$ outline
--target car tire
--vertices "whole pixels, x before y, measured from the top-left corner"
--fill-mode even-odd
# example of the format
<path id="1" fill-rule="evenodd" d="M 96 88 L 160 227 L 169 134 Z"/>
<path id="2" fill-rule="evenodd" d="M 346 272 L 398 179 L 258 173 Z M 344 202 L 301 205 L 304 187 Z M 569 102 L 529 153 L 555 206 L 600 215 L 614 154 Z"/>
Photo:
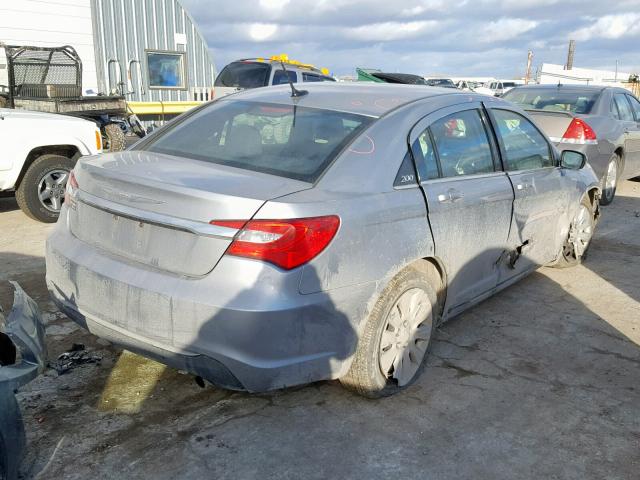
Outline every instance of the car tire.
<path id="1" fill-rule="evenodd" d="M 595 223 L 594 208 L 587 196 L 581 202 L 577 213 L 571 224 L 570 229 L 557 261 L 552 266 L 558 268 L 566 268 L 576 266 L 580 264 L 586 259 L 595 228 Z M 579 246 L 576 248 L 576 241 Z"/>
<path id="2" fill-rule="evenodd" d="M 363 396 L 370 398 L 379 398 L 394 394 L 412 384 L 423 370 L 433 334 L 439 318 L 439 309 L 437 289 L 436 285 L 441 285 L 440 276 L 433 265 L 427 262 L 407 267 L 394 277 L 384 289 L 368 317 L 361 333 L 354 359 L 349 371 L 340 381 L 347 388 Z M 401 311 L 400 305 L 406 306 L 404 316 Z"/>
<path id="3" fill-rule="evenodd" d="M 605 206 L 611 204 L 615 196 L 617 185 L 619 178 L 620 156 L 617 154 L 613 154 L 609 160 L 607 166 L 607 170 L 603 176 L 601 182 L 601 187 L 602 193 L 599 204 Z"/>
<path id="4" fill-rule="evenodd" d="M 103 133 L 105 140 L 103 141 L 105 151 L 112 152 L 122 151 L 125 150 L 126 146 L 125 134 L 124 133 L 118 124 L 112 124 L 108 124 L 103 127 Z"/>
<path id="5" fill-rule="evenodd" d="M 16 201 L 23 212 L 32 219 L 47 223 L 54 223 L 58 218 L 60 209 L 55 210 L 56 201 L 61 205 L 63 201 L 66 184 L 66 180 L 56 183 L 54 187 L 48 190 L 53 191 L 48 199 L 41 200 L 42 188 L 48 189 L 46 178 L 54 180 L 61 178 L 63 172 L 69 173 L 75 165 L 75 160 L 60 155 L 46 154 L 39 157 L 29 166 L 16 191 Z"/>

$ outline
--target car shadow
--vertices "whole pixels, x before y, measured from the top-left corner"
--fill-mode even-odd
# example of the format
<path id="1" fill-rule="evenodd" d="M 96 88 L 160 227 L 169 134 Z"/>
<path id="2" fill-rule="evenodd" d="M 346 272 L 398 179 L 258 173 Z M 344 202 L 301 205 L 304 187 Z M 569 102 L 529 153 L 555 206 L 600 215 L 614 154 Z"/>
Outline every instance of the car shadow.
<path id="1" fill-rule="evenodd" d="M 15 196 L 13 192 L 0 192 L 0 213 L 5 212 L 13 211 L 19 209 L 18 205 L 16 201 Z"/>

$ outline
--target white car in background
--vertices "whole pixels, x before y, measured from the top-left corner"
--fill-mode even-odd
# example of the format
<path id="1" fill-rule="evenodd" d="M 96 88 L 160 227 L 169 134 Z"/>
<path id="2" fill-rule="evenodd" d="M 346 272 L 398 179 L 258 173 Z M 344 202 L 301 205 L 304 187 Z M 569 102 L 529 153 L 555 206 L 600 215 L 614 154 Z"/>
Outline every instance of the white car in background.
<path id="1" fill-rule="evenodd" d="M 477 87 L 474 91 L 477 93 L 489 95 L 494 96 L 501 96 L 508 91 L 517 86 L 520 86 L 524 84 L 524 82 L 520 80 L 493 80 L 488 82 L 487 82 L 482 86 Z"/>
<path id="2" fill-rule="evenodd" d="M 0 192 L 15 190 L 17 203 L 26 215 L 36 220 L 49 223 L 57 220 L 64 198 L 67 179 L 79 156 L 101 154 L 102 146 L 100 130 L 94 122 L 70 116 L 38 112 L 0 108 Z"/>

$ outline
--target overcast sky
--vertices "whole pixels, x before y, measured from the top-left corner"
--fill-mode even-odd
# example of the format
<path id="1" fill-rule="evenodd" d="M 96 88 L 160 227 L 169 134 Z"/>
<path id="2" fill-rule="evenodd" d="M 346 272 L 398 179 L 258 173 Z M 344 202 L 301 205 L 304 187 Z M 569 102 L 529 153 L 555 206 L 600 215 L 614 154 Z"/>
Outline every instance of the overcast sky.
<path id="1" fill-rule="evenodd" d="M 379 68 L 383 70 L 427 75 L 516 77 L 524 74 L 528 48 L 534 51 L 534 67 L 543 62 L 565 64 L 569 38 L 577 41 L 574 67 L 614 69 L 617 58 L 622 72 L 640 72 L 640 0 L 446 0 L 181 0 L 206 37 L 218 70 L 231 61 L 239 58 L 287 53 L 290 58 L 328 68 L 336 75 L 354 74 L 355 66 Z"/>

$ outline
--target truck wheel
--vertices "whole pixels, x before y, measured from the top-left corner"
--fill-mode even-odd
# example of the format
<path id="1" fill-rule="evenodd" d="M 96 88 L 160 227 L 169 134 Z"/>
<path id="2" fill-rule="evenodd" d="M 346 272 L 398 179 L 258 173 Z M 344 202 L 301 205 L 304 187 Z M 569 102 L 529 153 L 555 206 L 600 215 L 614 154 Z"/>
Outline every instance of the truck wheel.
<path id="1" fill-rule="evenodd" d="M 359 341 L 354 360 L 348 373 L 340 381 L 347 388 L 368 398 L 378 398 L 391 395 L 407 387 L 419 376 L 423 368 L 438 317 L 437 285 L 439 285 L 439 276 L 428 268 L 423 272 L 411 266 L 399 273 L 384 289 L 368 318 Z"/>
<path id="2" fill-rule="evenodd" d="M 108 124 L 103 127 L 103 142 L 104 150 L 110 152 L 123 151 L 126 147 L 125 136 L 122 130 L 119 125 L 111 123 L 113 124 Z"/>
<path id="3" fill-rule="evenodd" d="M 35 220 L 48 223 L 52 223 L 56 221 L 59 215 L 61 206 L 64 200 L 64 194 L 69 173 L 75 165 L 75 160 L 60 155 L 50 154 L 45 154 L 36 159 L 28 168 L 16 191 L 16 199 L 19 206 L 26 215 Z"/>

